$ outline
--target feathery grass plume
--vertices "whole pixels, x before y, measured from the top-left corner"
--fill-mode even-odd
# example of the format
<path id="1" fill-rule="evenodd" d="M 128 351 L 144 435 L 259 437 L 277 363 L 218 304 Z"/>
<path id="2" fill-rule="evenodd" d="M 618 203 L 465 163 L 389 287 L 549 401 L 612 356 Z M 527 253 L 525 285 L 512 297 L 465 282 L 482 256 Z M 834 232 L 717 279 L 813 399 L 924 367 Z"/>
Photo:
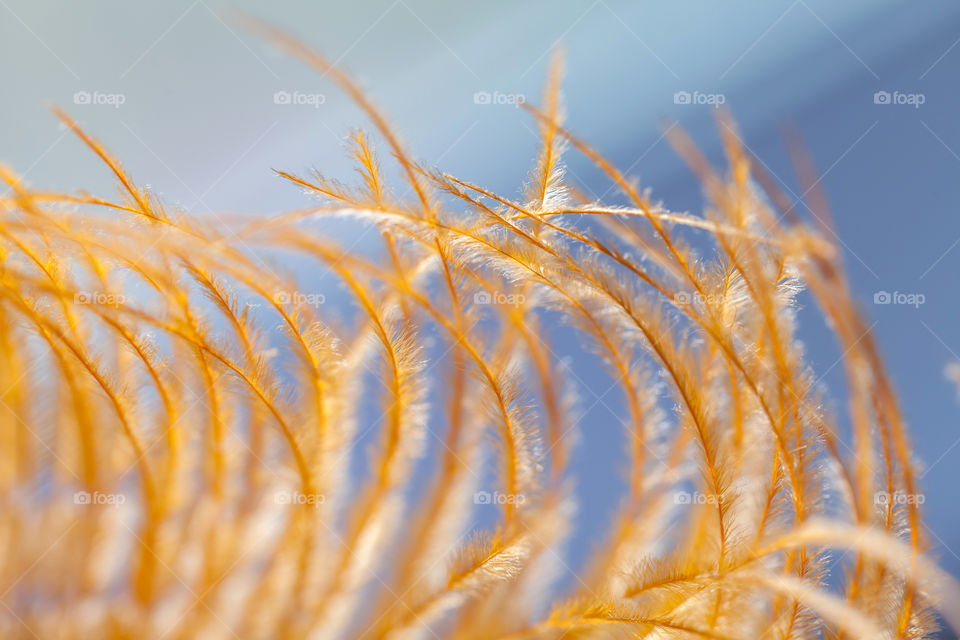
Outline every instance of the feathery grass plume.
<path id="1" fill-rule="evenodd" d="M 684 135 L 672 131 L 671 141 L 703 182 L 709 202 L 702 217 L 668 211 L 562 123 L 560 57 L 551 64 L 542 108 L 528 107 L 543 140 L 519 202 L 417 162 L 373 102 L 351 78 L 305 44 L 254 21 L 249 27 L 341 86 L 372 122 L 375 132 L 355 131 L 348 140 L 359 184 L 277 169 L 277 174 L 319 201 L 313 206 L 273 217 L 216 224 L 171 211 L 134 180 L 104 146 L 61 111 L 56 114 L 117 178 L 119 197 L 34 190 L 0 166 L 9 193 L 0 200 L 0 535 L 0 627 L 3 637 L 319 638 L 924 638 L 936 632 L 935 609 L 958 630 L 958 586 L 927 557 L 918 502 L 918 482 L 904 421 L 874 340 L 854 302 L 808 158 L 794 158 L 820 226 L 805 225 L 748 157 L 729 118 L 718 119 L 729 168 L 715 170 Z M 578 524 L 570 459 L 578 437 L 575 378 L 562 367 L 549 327 L 566 321 L 608 371 L 622 400 L 629 465 L 623 476 L 623 496 L 604 541 L 567 591 L 556 588 L 563 546 Z M 844 355 L 853 440 L 844 442 L 797 340 L 794 300 L 803 287 L 812 292 Z M 309 260 L 342 282 L 350 300 L 339 312 L 318 307 L 280 260 L 262 261 L 267 252 Z M 627 198 L 627 207 L 588 201 L 563 181 L 562 154 L 572 149 L 597 166 Z M 384 259 L 359 256 L 317 231 L 315 219 L 343 216 L 380 229 Z M 407 184 L 391 189 L 381 170 L 376 142 L 383 142 Z M 497 520 L 484 529 L 471 524 L 480 501 L 497 504 Z M 686 239 L 692 231 L 707 237 L 716 251 L 700 254 Z M 846 561 L 830 564 L 830 550 L 847 551 Z"/>

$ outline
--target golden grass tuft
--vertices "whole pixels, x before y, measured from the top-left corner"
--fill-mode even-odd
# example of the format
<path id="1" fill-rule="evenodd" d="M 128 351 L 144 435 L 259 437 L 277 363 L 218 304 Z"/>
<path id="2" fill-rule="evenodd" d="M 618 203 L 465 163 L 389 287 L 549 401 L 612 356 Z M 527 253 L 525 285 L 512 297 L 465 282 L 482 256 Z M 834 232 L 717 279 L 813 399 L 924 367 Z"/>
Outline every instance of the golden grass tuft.
<path id="1" fill-rule="evenodd" d="M 704 183 L 710 201 L 702 217 L 669 212 L 561 123 L 559 57 L 551 67 L 542 108 L 530 107 L 543 141 L 521 202 L 416 162 L 377 108 L 348 76 L 300 42 L 259 24 L 253 29 L 338 83 L 372 121 L 376 135 L 356 131 L 349 139 L 358 185 L 278 170 L 280 177 L 320 199 L 317 205 L 267 219 L 196 220 L 170 210 L 133 180 L 109 152 L 61 111 L 56 114 L 114 172 L 118 198 L 34 191 L 3 167 L 9 194 L 0 200 L 0 592 L 2 637 L 81 638 L 328 638 L 923 638 L 935 633 L 935 606 L 956 626 L 956 587 L 926 556 L 916 477 L 904 421 L 868 325 L 854 304 L 828 225 L 805 225 L 751 163 L 729 118 L 719 118 L 729 167 L 714 170 L 681 133 L 671 139 Z M 622 397 L 630 462 L 621 503 L 605 540 L 568 594 L 549 602 L 560 546 L 577 523 L 569 464 L 575 435 L 574 386 L 556 358 L 547 328 L 563 318 L 606 366 Z M 853 438 L 844 440 L 798 344 L 793 309 L 800 289 L 810 290 L 843 355 Z M 343 281 L 359 319 L 341 323 L 316 306 L 281 265 L 263 263 L 264 251 L 306 260 Z M 601 169 L 629 200 L 629 207 L 590 202 L 564 184 L 561 157 L 571 147 Z M 352 217 L 381 231 L 383 260 L 346 250 L 316 228 L 328 216 Z M 469 530 L 485 464 L 495 469 L 499 516 L 492 530 Z M 378 410 L 376 441 L 360 478 L 350 469 L 364 410 Z M 399 190 L 387 185 L 375 147 L 379 137 L 406 180 Z M 707 255 L 684 241 L 690 231 L 711 240 Z M 829 219 L 816 188 L 810 205 L 821 223 Z M 424 466 L 430 478 L 412 493 L 412 478 Z"/>

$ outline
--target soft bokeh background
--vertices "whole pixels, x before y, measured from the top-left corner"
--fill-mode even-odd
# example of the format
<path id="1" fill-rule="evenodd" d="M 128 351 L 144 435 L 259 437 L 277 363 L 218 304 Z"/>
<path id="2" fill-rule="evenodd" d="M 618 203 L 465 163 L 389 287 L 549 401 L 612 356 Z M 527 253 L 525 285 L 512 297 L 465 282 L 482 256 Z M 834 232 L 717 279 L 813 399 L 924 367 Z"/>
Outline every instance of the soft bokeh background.
<path id="1" fill-rule="evenodd" d="M 222 211 L 274 212 L 306 205 L 303 195 L 274 176 L 270 169 L 322 168 L 326 174 L 347 176 L 343 138 L 363 117 L 329 82 L 244 33 L 229 18 L 239 8 L 296 33 L 360 78 L 422 161 L 515 197 L 536 153 L 537 137 L 531 118 L 504 99 L 482 104 L 476 92 L 538 100 L 552 47 L 562 43 L 567 52 L 566 104 L 570 127 L 636 176 L 672 209 L 696 212 L 702 204 L 701 189 L 663 139 L 665 129 L 678 121 L 716 161 L 721 158 L 711 105 L 675 103 L 677 91 L 721 96 L 739 124 L 745 143 L 792 200 L 801 200 L 781 131 L 787 121 L 802 133 L 822 178 L 853 282 L 898 386 L 922 468 L 929 536 L 943 564 L 960 576 L 960 511 L 955 504 L 960 462 L 957 390 L 944 374 L 945 364 L 960 360 L 960 305 L 956 275 L 960 266 L 960 91 L 960 4 L 943 0 L 921 2 L 801 0 L 661 2 L 490 0 L 477 4 L 432 0 L 373 0 L 362 3 L 291 1 L 269 3 L 172 0 L 160 2 L 0 0 L 0 160 L 16 168 L 35 186 L 111 194 L 110 174 L 46 110 L 53 102 L 63 107 L 110 147 L 140 181 L 147 182 L 168 202 L 203 216 Z M 604 529 L 622 483 L 621 404 L 610 380 L 573 345 L 562 345 L 581 389 L 582 441 L 575 463 L 582 495 L 611 497 L 582 502 L 568 563 L 574 572 Z M 843 378 L 836 348 L 813 308 L 801 311 L 801 336 L 826 387 L 842 398 Z M 615 198 L 608 182 L 584 160 L 570 155 L 568 178 L 585 193 Z M 923 305 L 873 304 L 879 291 L 924 295 Z M 877 91 L 923 97 L 921 105 L 876 103 Z M 304 104 L 276 104 L 275 93 L 299 94 Z M 357 245 L 374 247 L 376 234 L 370 234 Z"/>

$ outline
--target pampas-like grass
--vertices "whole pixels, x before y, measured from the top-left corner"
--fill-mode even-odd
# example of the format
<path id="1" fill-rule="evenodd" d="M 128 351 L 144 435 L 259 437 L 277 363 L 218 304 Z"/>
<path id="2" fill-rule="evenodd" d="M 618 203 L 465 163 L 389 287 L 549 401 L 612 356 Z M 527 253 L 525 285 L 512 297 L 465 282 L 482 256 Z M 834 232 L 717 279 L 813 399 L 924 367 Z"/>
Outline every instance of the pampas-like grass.
<path id="1" fill-rule="evenodd" d="M 317 205 L 280 216 L 215 224 L 168 210 L 68 115 L 56 113 L 116 176 L 120 197 L 51 193 L 26 187 L 10 168 L 1 171 L 10 193 L 0 201 L 0 537 L 0 625 L 3 637 L 290 638 L 923 638 L 935 633 L 935 607 L 956 626 L 956 586 L 926 557 L 914 464 L 902 415 L 868 326 L 854 305 L 819 197 L 810 203 L 821 225 L 808 227 L 750 162 L 729 119 L 719 118 L 729 167 L 720 173 L 679 133 L 671 140 L 704 183 L 710 204 L 702 217 L 669 212 L 561 123 L 559 58 L 552 65 L 541 109 L 529 107 L 543 142 L 520 202 L 416 162 L 376 107 L 348 76 L 298 41 L 258 24 L 258 33 L 337 82 L 371 119 L 377 136 L 356 132 L 349 141 L 360 179 L 357 185 L 282 170 L 278 176 L 318 199 Z M 546 327 L 560 320 L 571 325 L 607 368 L 622 397 L 629 459 L 622 502 L 603 543 L 567 593 L 551 597 L 563 542 L 577 524 L 569 463 L 575 442 L 574 387 L 555 356 Z M 842 439 L 797 341 L 793 309 L 801 288 L 809 289 L 844 356 L 852 439 Z M 358 321 L 339 323 L 289 276 L 261 261 L 264 250 L 306 260 L 339 278 L 355 304 Z M 579 152 L 603 171 L 630 202 L 618 208 L 588 201 L 563 182 L 563 151 Z M 380 229 L 383 259 L 361 256 L 316 230 L 318 218 L 345 216 Z M 363 411 L 378 407 L 376 442 L 359 478 L 350 468 Z M 375 146 L 378 137 L 402 172 L 408 199 L 386 184 Z M 477 501 L 497 504 L 498 522 L 488 530 L 469 530 Z M 691 231 L 712 240 L 709 258 L 683 241 Z M 483 464 L 495 469 L 496 491 L 482 486 Z M 410 488 L 422 466 L 433 474 Z"/>

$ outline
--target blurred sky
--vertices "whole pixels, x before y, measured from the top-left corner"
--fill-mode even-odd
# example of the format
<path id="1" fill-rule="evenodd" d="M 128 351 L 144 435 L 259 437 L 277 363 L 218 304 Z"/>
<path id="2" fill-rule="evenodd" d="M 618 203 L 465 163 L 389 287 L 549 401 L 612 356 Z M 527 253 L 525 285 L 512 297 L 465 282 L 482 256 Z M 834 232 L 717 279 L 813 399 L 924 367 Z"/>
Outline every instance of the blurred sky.
<path id="1" fill-rule="evenodd" d="M 356 75 L 391 118 L 420 160 L 515 197 L 536 153 L 537 137 L 529 116 L 509 103 L 477 104 L 477 92 L 539 99 L 551 48 L 561 43 L 567 51 L 566 104 L 569 127 L 636 176 L 673 210 L 699 211 L 702 191 L 662 137 L 668 122 L 678 121 L 716 162 L 722 158 L 710 104 L 675 104 L 675 94 L 722 95 L 748 146 L 794 201 L 802 191 L 793 179 L 781 128 L 788 121 L 802 133 L 822 178 L 857 296 L 868 314 L 899 391 L 921 464 L 930 538 L 941 560 L 955 574 L 960 574 L 960 513 L 955 500 L 960 454 L 957 390 L 943 375 L 944 365 L 960 359 L 960 303 L 956 278 L 960 265 L 960 91 L 960 4 L 946 1 L 826 0 L 596 2 L 388 0 L 344 2 L 168 0 L 159 2 L 0 0 L 0 55 L 4 61 L 0 101 L 0 161 L 17 168 L 34 186 L 112 194 L 110 176 L 46 109 L 55 102 L 109 146 L 140 181 L 148 183 L 168 202 L 201 214 L 212 211 L 274 212 L 306 205 L 305 197 L 273 175 L 270 168 L 348 175 L 342 139 L 353 127 L 366 124 L 359 112 L 329 82 L 242 32 L 229 19 L 231 9 L 241 9 L 294 32 Z M 572 363 L 583 384 L 583 445 L 575 462 L 584 494 L 599 495 L 618 485 L 623 459 L 616 393 L 598 369 L 576 354 Z M 826 386 L 842 398 L 843 375 L 835 345 L 813 308 L 800 312 L 801 335 Z M 613 500 L 585 502 L 570 561 L 575 568 L 616 504 Z M 582 159 L 569 156 L 569 179 L 586 193 L 613 198 L 608 182 Z M 923 293 L 923 305 L 874 304 L 875 292 Z M 876 104 L 877 91 L 908 102 L 924 104 Z M 277 91 L 299 96 L 303 104 L 276 104 Z"/>

